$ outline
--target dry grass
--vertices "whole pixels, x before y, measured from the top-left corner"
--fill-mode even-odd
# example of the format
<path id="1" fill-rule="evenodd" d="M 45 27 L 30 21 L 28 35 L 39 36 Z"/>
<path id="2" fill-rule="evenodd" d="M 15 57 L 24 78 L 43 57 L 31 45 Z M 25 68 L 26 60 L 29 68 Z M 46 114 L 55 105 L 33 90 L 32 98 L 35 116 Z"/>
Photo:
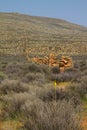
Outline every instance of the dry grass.
<path id="1" fill-rule="evenodd" d="M 66 70 L 64 73 L 60 74 L 58 68 L 48 68 L 47 66 L 39 65 L 33 63 L 29 63 L 25 61 L 25 59 L 20 60 L 19 61 L 20 57 L 8 57 L 2 56 L 0 62 L 0 67 L 1 71 L 5 74 L 7 79 L 3 79 L 0 84 L 0 118 L 3 122 L 7 120 L 9 121 L 14 119 L 16 121 L 18 120 L 24 124 L 22 128 L 20 129 L 29 130 L 31 127 L 31 130 L 45 130 L 43 129 L 52 130 L 50 129 L 55 130 L 57 129 L 62 130 L 66 128 L 66 130 L 73 130 L 69 128 L 71 127 L 75 130 L 80 130 L 79 126 L 80 124 L 79 119 L 77 118 L 80 114 L 79 111 L 82 114 L 86 112 L 84 109 L 87 109 L 87 107 L 86 107 L 82 109 L 82 108 L 84 97 L 86 101 L 86 95 L 87 90 L 86 69 L 86 56 L 83 57 L 84 61 L 84 63 L 81 58 L 75 57 L 74 58 L 75 65 L 74 68 Z M 56 85 L 60 88 L 57 88 L 56 95 L 57 99 L 55 104 L 55 96 L 54 81 L 57 77 L 58 84 Z M 54 75 L 54 79 L 52 82 L 51 78 L 53 74 Z M 58 89 L 64 87 L 65 87 L 66 85 L 66 89 Z M 9 122 L 8 125 L 9 129 L 13 129 L 9 126 Z M 66 121 L 66 119 L 68 121 L 68 125 Z M 15 124 L 14 128 L 17 125 Z"/>
<path id="2" fill-rule="evenodd" d="M 53 51 L 54 52 L 56 52 L 59 56 L 59 54 L 66 55 L 83 55 L 84 53 L 87 54 L 87 45 L 86 43 L 87 39 L 86 34 L 87 36 L 87 28 L 72 24 L 68 22 L 58 19 L 45 18 L 30 16 L 23 15 L 15 13 L 0 13 L 0 31 L 1 29 L 0 35 L 1 33 L 0 42 L 0 53 L 3 54 L 17 55 L 21 55 L 25 54 L 25 51 L 27 47 L 29 50 L 29 54 L 40 55 L 45 55 Z M 78 47 L 81 46 L 81 48 Z"/>
<path id="3" fill-rule="evenodd" d="M 83 130 L 87 130 L 87 117 L 86 115 L 83 119 L 81 124 L 83 128 Z"/>
<path id="4" fill-rule="evenodd" d="M 5 122 L 0 122 L 0 130 L 17 130 L 21 128 L 23 126 L 21 122 L 17 121 L 3 121 Z"/>
<path id="5" fill-rule="evenodd" d="M 62 101 L 62 102 L 60 101 L 56 102 L 44 103 L 40 101 L 36 102 L 33 103 L 35 104 L 29 103 L 27 100 L 23 106 L 22 111 L 23 109 L 23 113 L 26 117 L 25 119 L 24 128 L 27 130 L 31 129 L 34 130 L 45 130 L 43 129 L 48 130 L 81 130 L 80 125 L 80 121 L 76 116 L 75 111 L 73 107 L 70 102 Z M 23 121 L 24 123 L 24 120 Z"/>

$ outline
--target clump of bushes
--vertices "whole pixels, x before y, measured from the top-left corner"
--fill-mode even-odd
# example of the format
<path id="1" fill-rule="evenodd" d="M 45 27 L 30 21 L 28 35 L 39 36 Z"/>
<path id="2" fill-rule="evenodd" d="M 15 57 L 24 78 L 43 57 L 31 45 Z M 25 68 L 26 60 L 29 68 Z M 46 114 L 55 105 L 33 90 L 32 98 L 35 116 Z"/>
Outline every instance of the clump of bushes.
<path id="1" fill-rule="evenodd" d="M 6 79 L 5 81 L 4 79 L 2 83 L 1 81 L 0 88 L 0 93 L 3 94 L 7 94 L 13 92 L 18 93 L 23 92 L 27 92 L 29 89 L 28 85 L 25 84 L 20 81 L 16 80 L 12 80 Z"/>
<path id="2" fill-rule="evenodd" d="M 45 74 L 45 76 L 49 75 L 50 74 L 50 70 L 49 70 L 48 66 L 36 64 L 34 63 L 30 63 L 28 66 L 28 72 L 35 73 L 40 73 Z"/>
<path id="3" fill-rule="evenodd" d="M 28 73 L 34 73 L 32 74 L 41 73 L 43 75 L 45 75 L 47 77 L 49 74 L 50 73 L 48 67 L 44 65 L 38 65 L 34 63 L 20 63 L 22 64 L 18 63 L 9 63 L 5 69 L 5 73 L 7 74 L 10 79 L 22 79 L 28 75 L 30 74 Z"/>
<path id="4" fill-rule="evenodd" d="M 46 102 L 51 101 L 57 100 L 55 101 L 61 100 L 61 101 L 65 99 L 66 101 L 70 101 L 71 100 L 73 105 L 76 107 L 76 106 L 81 104 L 80 97 L 78 93 L 73 91 L 70 91 L 68 88 L 67 90 L 59 89 L 57 88 L 56 92 L 54 88 L 52 88 L 48 90 L 45 92 L 44 90 L 39 96 L 39 97 L 42 101 Z M 56 100 L 55 98 L 56 96 Z"/>
<path id="5" fill-rule="evenodd" d="M 73 85 L 75 86 L 72 85 L 68 88 L 72 90 L 75 92 L 73 93 L 78 93 L 81 98 L 83 98 L 87 93 L 87 77 L 85 76 L 84 78 L 84 76 L 76 81 L 78 82 Z"/>
<path id="6" fill-rule="evenodd" d="M 30 72 L 34 72 L 34 73 L 38 72 L 42 73 L 43 72 L 41 67 L 39 67 L 41 66 L 33 63 L 30 63 L 28 67 L 28 71 Z"/>
<path id="7" fill-rule="evenodd" d="M 22 81 L 28 83 L 35 81 L 41 82 L 42 84 L 46 82 L 45 75 L 42 73 L 30 73 L 32 72 L 28 73 L 24 76 L 26 77 L 23 77 Z"/>
<path id="8" fill-rule="evenodd" d="M 77 64 L 72 68 L 66 69 L 64 73 L 60 73 L 58 67 L 52 67 L 48 68 L 48 67 L 44 65 L 40 65 L 33 63 L 24 63 L 26 62 L 19 63 L 15 62 L 17 63 L 8 63 L 5 67 L 3 73 L 1 71 L 0 94 L 1 94 L 0 99 L 3 111 L 0 115 L 4 119 L 8 118 L 6 117 L 10 117 L 13 119 L 14 117 L 18 117 L 22 121 L 24 125 L 23 129 L 26 130 L 81 130 L 80 124 L 80 120 L 77 115 L 80 110 L 82 98 L 87 96 L 87 80 L 86 73 L 85 68 L 86 70 L 86 64 L 82 62 Z M 65 82 L 70 81 L 76 83 L 71 85 L 64 90 L 65 89 L 59 89 L 55 90 L 52 85 L 52 81 L 56 81 L 55 80 L 58 82 Z M 4 80 L 5 77 L 4 73 L 6 73 L 10 79 L 8 79 Z M 15 79 L 17 80 L 12 80 Z"/>
<path id="9" fill-rule="evenodd" d="M 14 76 L 14 74 L 18 76 L 20 72 L 20 65 L 16 63 L 9 63 L 6 68 L 5 70 L 7 74 L 13 74 Z"/>
<path id="10" fill-rule="evenodd" d="M 51 102 L 44 103 L 39 100 L 38 101 L 38 102 L 29 103 L 29 101 L 25 102 L 25 103 L 22 107 L 22 112 L 24 116 L 24 118 L 22 120 L 24 124 L 24 129 L 27 130 L 81 130 L 80 124 L 80 120 L 77 115 L 77 113 L 79 112 L 78 107 L 76 112 L 76 110 L 71 103 L 72 102 L 68 102 L 64 100 L 63 101 L 53 102 L 55 101 Z"/>
<path id="11" fill-rule="evenodd" d="M 74 81 L 79 75 L 78 73 L 70 72 L 63 72 L 65 73 L 53 74 L 50 76 L 50 80 L 54 81 L 55 80 L 58 82 L 70 81 Z"/>
<path id="12" fill-rule="evenodd" d="M 7 116 L 14 118 L 15 117 L 19 114 L 20 114 L 21 110 L 20 112 L 21 108 L 21 107 L 25 102 L 25 101 L 29 99 L 29 93 L 25 92 L 23 93 L 15 93 L 12 95 L 8 95 L 2 96 L 1 100 L 3 100 L 1 101 L 5 103 L 5 104 L 4 108 L 3 108 Z"/>

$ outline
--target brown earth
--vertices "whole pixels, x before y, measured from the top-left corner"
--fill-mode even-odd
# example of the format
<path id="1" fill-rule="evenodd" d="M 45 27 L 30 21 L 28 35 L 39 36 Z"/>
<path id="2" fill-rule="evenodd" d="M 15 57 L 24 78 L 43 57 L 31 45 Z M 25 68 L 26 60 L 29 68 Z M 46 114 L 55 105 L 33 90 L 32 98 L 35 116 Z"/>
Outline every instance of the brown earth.
<path id="1" fill-rule="evenodd" d="M 81 127 L 82 126 L 84 130 L 87 130 L 87 116 L 85 116 L 82 121 L 81 123 Z"/>
<path id="2" fill-rule="evenodd" d="M 22 127 L 22 123 L 21 123 L 18 121 L 3 121 L 5 122 L 0 122 L 0 130 L 17 130 Z"/>

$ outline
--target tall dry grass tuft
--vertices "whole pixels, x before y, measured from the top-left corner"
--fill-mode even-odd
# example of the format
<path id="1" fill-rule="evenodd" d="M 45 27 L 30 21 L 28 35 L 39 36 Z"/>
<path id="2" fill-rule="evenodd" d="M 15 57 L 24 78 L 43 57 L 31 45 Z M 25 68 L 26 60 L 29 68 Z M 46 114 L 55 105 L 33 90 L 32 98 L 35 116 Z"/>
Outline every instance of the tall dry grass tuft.
<path id="1" fill-rule="evenodd" d="M 81 130 L 80 124 L 80 120 L 76 113 L 76 112 L 72 104 L 70 103 L 72 102 L 66 102 L 65 100 L 56 102 L 44 103 L 39 100 L 38 101 L 38 102 L 29 103 L 29 101 L 25 102 L 25 103 L 22 107 L 22 112 L 24 115 L 24 119 L 21 120 L 24 122 L 24 129 L 27 130 Z"/>

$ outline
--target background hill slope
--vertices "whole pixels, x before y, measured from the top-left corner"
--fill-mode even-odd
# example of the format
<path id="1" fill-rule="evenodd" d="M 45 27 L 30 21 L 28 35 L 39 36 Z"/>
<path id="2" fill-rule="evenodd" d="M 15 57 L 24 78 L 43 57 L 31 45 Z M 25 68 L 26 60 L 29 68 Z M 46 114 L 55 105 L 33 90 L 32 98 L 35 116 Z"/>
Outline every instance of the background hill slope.
<path id="1" fill-rule="evenodd" d="M 39 45 L 40 49 L 43 47 L 47 47 L 49 51 L 53 51 L 52 50 L 60 53 L 75 54 L 86 54 L 87 52 L 87 28 L 79 25 L 73 24 L 63 20 L 57 19 L 48 18 L 42 17 L 31 16 L 15 13 L 0 13 L 0 53 L 8 53 L 12 54 L 15 50 L 16 49 L 18 53 L 22 53 L 23 52 L 23 48 L 25 48 L 25 44 L 26 44 L 26 48 L 29 47 L 33 48 L 36 47 L 36 49 Z M 20 50 L 19 48 L 21 48 L 21 52 L 18 51 Z M 80 48 L 78 47 L 83 46 Z M 19 45 L 20 47 L 18 48 Z"/>

